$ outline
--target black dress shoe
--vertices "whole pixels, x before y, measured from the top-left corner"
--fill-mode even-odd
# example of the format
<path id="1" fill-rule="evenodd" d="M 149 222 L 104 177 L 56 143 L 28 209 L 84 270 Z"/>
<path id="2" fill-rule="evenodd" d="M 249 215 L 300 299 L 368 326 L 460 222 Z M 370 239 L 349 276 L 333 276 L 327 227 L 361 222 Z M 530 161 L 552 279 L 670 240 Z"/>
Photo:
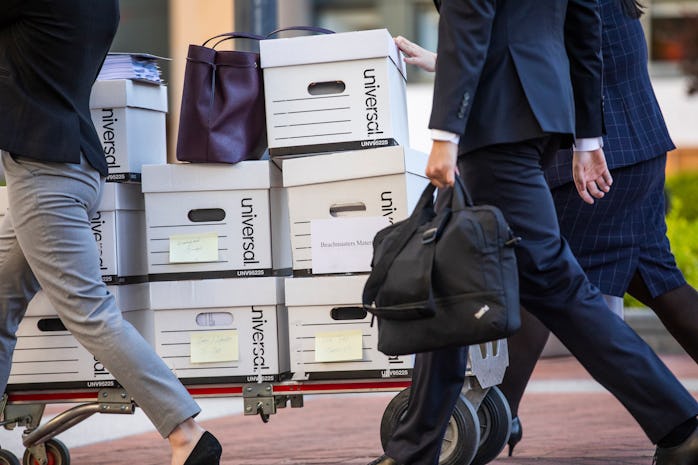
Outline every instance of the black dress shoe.
<path id="1" fill-rule="evenodd" d="M 219 465 L 222 451 L 221 445 L 217 439 L 212 434 L 207 431 L 205 431 L 197 443 L 185 462 L 184 465 Z"/>
<path id="2" fill-rule="evenodd" d="M 512 456 L 514 447 L 521 441 L 522 437 L 522 426 L 519 418 L 520 417 L 516 416 L 512 418 L 510 430 L 510 435 L 507 442 L 509 447 L 508 452 L 508 456 Z"/>
<path id="3" fill-rule="evenodd" d="M 690 436 L 679 445 L 672 447 L 657 447 L 655 452 L 653 464 L 656 465 L 698 465 L 698 428 L 696 428 Z"/>
<path id="4" fill-rule="evenodd" d="M 400 465 L 397 461 L 386 455 L 382 455 L 382 456 L 369 463 L 368 465 Z"/>

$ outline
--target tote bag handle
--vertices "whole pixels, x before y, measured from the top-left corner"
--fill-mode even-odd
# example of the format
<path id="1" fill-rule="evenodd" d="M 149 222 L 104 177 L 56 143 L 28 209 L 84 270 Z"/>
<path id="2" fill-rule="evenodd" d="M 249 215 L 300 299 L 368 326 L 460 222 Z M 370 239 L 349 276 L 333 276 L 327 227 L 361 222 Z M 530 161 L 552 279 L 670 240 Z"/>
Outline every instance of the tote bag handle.
<path id="1" fill-rule="evenodd" d="M 292 27 L 281 28 L 273 31 L 267 34 L 265 38 L 269 39 L 268 38 L 281 32 L 288 31 L 303 31 L 314 32 L 320 34 L 333 34 L 336 32 L 331 30 L 319 27 L 313 26 L 290 26 Z"/>
<path id="2" fill-rule="evenodd" d="M 249 33 L 242 33 L 233 32 L 229 33 L 225 33 L 214 36 L 206 40 L 202 45 L 202 46 L 206 47 L 208 43 L 215 39 L 219 39 L 211 48 L 215 49 L 217 45 L 224 41 L 237 38 L 241 38 L 255 40 L 262 40 L 266 37 L 258 35 Z"/>

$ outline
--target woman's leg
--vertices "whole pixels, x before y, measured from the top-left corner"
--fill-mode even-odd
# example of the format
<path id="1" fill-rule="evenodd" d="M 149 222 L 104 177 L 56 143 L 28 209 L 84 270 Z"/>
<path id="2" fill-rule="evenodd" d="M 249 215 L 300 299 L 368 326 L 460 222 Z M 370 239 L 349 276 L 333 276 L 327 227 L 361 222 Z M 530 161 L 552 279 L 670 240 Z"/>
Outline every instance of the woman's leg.
<path id="1" fill-rule="evenodd" d="M 507 399 L 511 409 L 512 418 L 518 416 L 519 405 L 530 377 L 549 337 L 549 330 L 534 316 L 522 308 L 521 317 L 521 329 L 508 339 L 509 364 L 502 382 L 499 387 Z"/>
<path id="2" fill-rule="evenodd" d="M 688 284 L 683 285 L 653 298 L 641 275 L 637 272 L 632 279 L 628 291 L 631 295 L 654 311 L 670 333 L 689 355 L 698 363 L 698 292 Z"/>
<path id="3" fill-rule="evenodd" d="M 101 183 L 98 173 L 89 166 L 84 159 L 81 165 L 36 162 L 28 159 L 15 159 L 3 153 L 3 162 L 10 189 L 9 194 L 10 208 L 17 241 L 33 273 L 66 327 L 82 345 L 100 361 L 136 401 L 153 423 L 163 437 L 169 437 L 173 448 L 173 465 L 182 464 L 204 431 L 191 419 L 201 410 L 172 372 L 156 354 L 154 350 L 130 324 L 125 321 L 100 276 L 98 252 L 90 226 L 91 211 L 99 204 Z"/>

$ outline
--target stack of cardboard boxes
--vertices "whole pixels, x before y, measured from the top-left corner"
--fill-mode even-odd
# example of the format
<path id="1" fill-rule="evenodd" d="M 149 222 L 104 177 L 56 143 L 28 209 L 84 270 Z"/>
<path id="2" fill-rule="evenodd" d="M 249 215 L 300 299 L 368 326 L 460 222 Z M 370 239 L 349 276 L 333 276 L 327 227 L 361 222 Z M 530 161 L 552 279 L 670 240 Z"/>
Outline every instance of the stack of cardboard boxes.
<path id="1" fill-rule="evenodd" d="M 155 346 L 158 353 L 185 384 L 262 381 L 276 381 L 286 376 L 289 370 L 287 316 L 283 298 L 283 275 L 290 273 L 290 256 L 287 216 L 279 169 L 269 161 L 257 160 L 230 165 L 216 164 L 166 164 L 145 166 L 142 174 L 146 208 L 148 273 L 150 278 L 151 302 L 155 320 Z"/>
<path id="2" fill-rule="evenodd" d="M 370 267 L 373 237 L 377 231 L 410 215 L 427 181 L 424 175 L 426 156 L 409 148 L 405 92 L 406 80 L 405 65 L 388 31 L 382 29 L 335 34 L 267 40 L 260 43 L 264 81 L 269 149 L 272 160 L 283 167 L 283 187 L 287 190 L 294 277 L 286 279 L 286 304 L 288 308 L 291 369 L 295 380 L 392 377 L 409 376 L 413 357 L 388 357 L 377 350 L 377 327 L 371 324 L 371 316 L 362 308 L 361 295 Z"/>
<path id="3" fill-rule="evenodd" d="M 109 164 L 109 181 L 92 227 L 99 250 L 102 275 L 127 319 L 132 320 L 184 384 L 270 381 L 402 377 L 411 375 L 412 357 L 389 357 L 377 351 L 377 329 L 360 300 L 370 266 L 373 236 L 379 229 L 409 216 L 428 180 L 424 176 L 427 155 L 409 148 L 405 94 L 405 65 L 387 29 L 261 41 L 270 159 L 234 164 L 167 164 L 165 142 L 166 87 L 127 80 L 97 81 L 91 98 L 92 116 Z M 10 382 L 17 386 L 40 383 L 109 386 L 112 376 L 71 337 L 41 293 L 32 301 L 21 327 Z M 5 210 L 0 189 L 0 215 Z"/>
<path id="4" fill-rule="evenodd" d="M 167 88 L 163 85 L 141 83 L 129 80 L 103 80 L 95 82 L 90 99 L 92 117 L 109 166 L 109 172 L 97 213 L 91 220 L 91 226 L 99 253 L 102 278 L 124 316 L 152 343 L 153 319 L 150 311 L 145 248 L 145 226 L 144 201 L 140 184 L 142 163 L 164 163 L 166 159 L 165 119 L 167 110 Z M 102 387 L 115 385 L 113 377 L 98 360 L 85 350 L 65 328 L 52 305 L 43 293 L 39 292 L 29 304 L 26 314 L 17 331 L 18 340 L 13 359 L 8 389 L 33 388 L 48 384 L 52 387 Z"/>

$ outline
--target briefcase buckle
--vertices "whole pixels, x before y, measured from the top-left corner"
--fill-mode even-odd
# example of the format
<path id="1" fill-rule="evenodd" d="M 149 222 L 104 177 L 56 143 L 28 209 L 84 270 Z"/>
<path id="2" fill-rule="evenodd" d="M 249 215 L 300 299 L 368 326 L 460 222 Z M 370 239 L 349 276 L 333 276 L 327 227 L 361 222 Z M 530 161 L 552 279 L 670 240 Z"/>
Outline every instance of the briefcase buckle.
<path id="1" fill-rule="evenodd" d="M 432 228 L 428 229 L 422 234 L 422 238 L 421 240 L 422 244 L 427 244 L 435 241 L 437 237 L 438 230 L 437 226 Z"/>

